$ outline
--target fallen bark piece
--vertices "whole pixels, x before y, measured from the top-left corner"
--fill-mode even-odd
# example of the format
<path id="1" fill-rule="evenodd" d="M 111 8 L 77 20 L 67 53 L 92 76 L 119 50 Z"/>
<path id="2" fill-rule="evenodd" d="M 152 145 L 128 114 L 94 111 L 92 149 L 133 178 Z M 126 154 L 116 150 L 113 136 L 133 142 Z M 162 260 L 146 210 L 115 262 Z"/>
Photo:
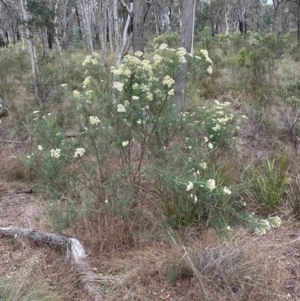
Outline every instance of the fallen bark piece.
<path id="1" fill-rule="evenodd" d="M 66 253 L 67 258 L 73 261 L 74 265 L 80 276 L 80 279 L 84 289 L 88 295 L 91 300 L 96 301 L 101 301 L 105 300 L 99 291 L 99 282 L 106 283 L 110 282 L 114 283 L 118 281 L 118 277 L 109 276 L 109 279 L 102 275 L 98 275 L 93 272 L 90 266 L 88 261 L 86 252 L 81 244 L 77 239 L 51 233 L 36 231 L 32 229 L 21 228 L 12 226 L 7 227 L 0 227 L 0 237 L 5 236 L 17 238 L 27 238 L 31 240 L 53 246 L 62 248 Z"/>

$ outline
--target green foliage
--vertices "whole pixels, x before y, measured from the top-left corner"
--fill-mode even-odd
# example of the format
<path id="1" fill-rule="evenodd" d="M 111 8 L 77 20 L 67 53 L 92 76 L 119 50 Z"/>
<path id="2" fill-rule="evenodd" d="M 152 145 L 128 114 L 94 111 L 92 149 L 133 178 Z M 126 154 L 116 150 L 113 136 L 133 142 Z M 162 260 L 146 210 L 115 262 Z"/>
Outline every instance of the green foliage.
<path id="1" fill-rule="evenodd" d="M 250 84 L 252 84 L 254 88 L 260 87 L 263 82 L 266 82 L 266 77 L 267 75 L 271 76 L 275 66 L 274 63 L 275 63 L 274 59 L 275 59 L 274 49 L 267 48 L 266 42 L 265 44 L 263 40 L 258 40 L 251 36 L 250 42 L 247 48 L 243 46 L 240 50 L 237 55 L 237 61 L 239 66 L 244 68 L 243 72 L 245 72 L 245 69 L 249 71 L 248 73 L 248 77 L 244 77 L 245 82 L 250 79 Z"/>
<path id="2" fill-rule="evenodd" d="M 288 178 L 287 181 L 287 186 L 286 193 L 289 204 L 292 210 L 292 213 L 294 217 L 298 220 L 300 219 L 300 179 L 298 175 L 297 177 L 293 178 Z"/>
<path id="3" fill-rule="evenodd" d="M 279 89 L 278 94 L 283 99 L 282 106 L 278 109 L 281 116 L 281 120 L 283 125 L 287 129 L 289 138 L 295 149 L 297 149 L 299 144 L 300 126 L 299 127 L 300 111 L 300 82 L 299 77 L 293 80 L 287 81 L 284 87 Z"/>
<path id="4" fill-rule="evenodd" d="M 28 20 L 28 24 L 31 29 L 42 28 L 47 28 L 47 30 L 53 33 L 54 33 L 55 26 L 54 21 L 55 14 L 54 10 L 49 7 L 49 5 L 46 0 L 29 0 L 27 4 L 27 9 L 31 16 L 29 22 Z"/>
<path id="5" fill-rule="evenodd" d="M 10 43 L 8 48 L 2 48 L 0 51 L 0 62 L 1 66 L 0 71 L 0 78 L 1 82 L 0 91 L 0 97 L 6 100 L 12 100 L 16 95 L 18 83 L 29 70 L 30 66 L 29 60 L 27 55 L 24 51 L 16 49 Z"/>
<path id="6" fill-rule="evenodd" d="M 177 159 L 173 166 L 160 164 L 160 169 L 151 173 L 149 179 L 156 177 L 154 185 L 158 193 L 160 206 L 162 207 L 170 225 L 175 228 L 179 228 L 199 224 L 209 225 L 219 229 L 226 228 L 237 208 L 235 202 L 230 200 L 232 192 L 224 185 L 231 185 L 226 179 L 226 173 L 211 161 L 207 163 L 195 155 L 195 159 L 187 160 L 185 158 Z"/>
<path id="7" fill-rule="evenodd" d="M 214 105 L 209 105 L 206 107 L 202 107 L 201 115 L 202 123 L 203 127 L 205 128 L 206 136 L 210 138 L 210 140 L 214 147 L 219 147 L 230 146 L 233 137 L 237 136 L 240 128 L 238 124 L 242 121 L 230 111 L 230 103 L 228 102 L 222 104 L 216 100 Z M 241 118 L 246 118 L 246 115 Z"/>
<path id="8" fill-rule="evenodd" d="M 272 214 L 278 210 L 282 200 L 285 190 L 286 178 L 288 167 L 288 162 L 286 158 L 282 160 L 267 160 L 264 165 L 258 166 L 250 165 L 246 170 L 246 174 L 252 178 L 250 186 L 247 193 L 250 198 L 259 208 L 263 212 L 267 214 Z"/>
<path id="9" fill-rule="evenodd" d="M 166 44 L 171 48 L 177 48 L 179 44 L 179 35 L 176 33 L 167 33 L 160 35 L 153 39 L 153 44 L 156 45 L 160 45 L 165 43 Z"/>

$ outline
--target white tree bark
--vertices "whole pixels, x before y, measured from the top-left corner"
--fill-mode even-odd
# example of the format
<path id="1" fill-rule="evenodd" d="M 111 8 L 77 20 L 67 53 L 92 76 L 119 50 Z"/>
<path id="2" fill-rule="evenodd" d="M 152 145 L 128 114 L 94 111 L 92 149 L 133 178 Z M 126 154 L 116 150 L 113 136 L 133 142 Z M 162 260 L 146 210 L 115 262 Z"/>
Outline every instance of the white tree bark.
<path id="1" fill-rule="evenodd" d="M 128 37 L 128 28 L 130 24 L 133 10 L 133 2 L 131 2 L 128 8 L 128 6 L 126 8 L 128 12 L 128 14 L 125 26 L 124 25 L 123 38 L 123 44 L 120 52 L 119 53 L 117 61 L 116 68 L 121 64 L 124 57 L 127 53 L 130 47 L 132 39 L 132 35 L 131 33 Z"/>
<path id="2" fill-rule="evenodd" d="M 101 47 L 102 53 L 102 57 L 103 61 L 106 61 L 107 51 L 107 45 L 106 41 L 107 37 L 107 6 L 108 0 L 98 0 L 97 2 L 96 21 L 96 27 L 98 32 L 99 32 Z"/>
<path id="3" fill-rule="evenodd" d="M 120 37 L 119 26 L 117 10 L 118 4 L 118 0 L 113 0 L 113 11 L 114 29 L 114 37 L 115 49 L 116 53 L 119 53 L 120 47 Z"/>
<path id="4" fill-rule="evenodd" d="M 185 48 L 186 52 L 190 54 L 193 50 L 194 21 L 195 17 L 195 0 L 185 0 L 181 12 L 181 47 Z M 179 77 L 176 79 L 174 87 L 176 94 L 174 98 L 174 112 L 179 115 L 185 102 L 186 86 L 187 61 L 181 64 Z M 188 56 L 186 56 L 186 60 L 188 60 Z"/>
<path id="5" fill-rule="evenodd" d="M 87 46 L 90 53 L 92 55 L 94 51 L 92 37 L 91 23 L 92 11 L 92 1 L 88 0 L 77 0 L 80 15 L 82 20 L 84 32 L 85 33 Z"/>
<path id="6" fill-rule="evenodd" d="M 55 16 L 54 20 L 55 30 L 55 41 L 57 48 L 58 51 L 61 56 L 62 56 L 62 51 L 58 38 L 58 33 L 57 20 L 58 18 L 57 13 L 59 2 L 61 0 L 56 0 L 55 9 L 54 7 Z"/>
<path id="7" fill-rule="evenodd" d="M 61 18 L 62 36 L 62 41 L 63 49 L 67 49 L 67 26 L 68 22 L 67 17 L 67 10 L 68 0 L 64 0 L 61 7 Z"/>
<path id="8" fill-rule="evenodd" d="M 31 66 L 31 70 L 34 88 L 36 100 L 41 104 L 38 93 L 37 79 L 36 78 L 38 73 L 38 69 L 36 61 L 36 51 L 34 46 L 33 43 L 29 29 L 27 25 L 28 19 L 28 15 L 27 11 L 25 7 L 27 6 L 27 0 L 20 0 L 21 7 L 23 20 L 24 22 L 24 29 L 28 45 L 28 48 L 30 56 Z"/>
<path id="9" fill-rule="evenodd" d="M 114 21 L 113 19 L 114 15 L 113 6 L 113 2 L 111 2 L 108 7 L 108 34 L 110 50 L 113 51 L 114 47 L 113 46 L 114 26 Z"/>
<path id="10" fill-rule="evenodd" d="M 225 20 L 224 18 L 225 24 L 225 32 L 228 36 L 229 32 L 229 24 L 228 17 L 231 10 L 231 6 L 227 8 L 225 12 Z"/>

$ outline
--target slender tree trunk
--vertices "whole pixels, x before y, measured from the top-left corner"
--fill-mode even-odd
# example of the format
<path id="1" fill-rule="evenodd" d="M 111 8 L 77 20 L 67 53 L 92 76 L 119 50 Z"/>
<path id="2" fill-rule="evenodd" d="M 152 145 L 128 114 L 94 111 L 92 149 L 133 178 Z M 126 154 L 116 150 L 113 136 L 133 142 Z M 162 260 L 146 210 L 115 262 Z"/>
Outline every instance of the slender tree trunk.
<path id="1" fill-rule="evenodd" d="M 31 66 L 31 70 L 34 88 L 36 100 L 41 104 L 38 93 L 37 78 L 38 70 L 36 60 L 36 55 L 35 48 L 32 41 L 31 36 L 29 29 L 27 25 L 28 19 L 28 15 L 27 11 L 25 7 L 27 6 L 27 0 L 20 0 L 22 12 L 22 17 L 23 17 L 25 33 L 28 45 L 28 48 L 30 56 Z"/>
<path id="2" fill-rule="evenodd" d="M 195 4 L 196 0 L 185 0 L 181 12 L 181 46 L 189 53 L 193 52 L 193 44 L 194 28 L 195 8 Z M 183 107 L 185 102 L 186 86 L 187 61 L 181 64 L 180 71 L 178 79 L 176 79 L 174 89 L 175 87 L 176 94 L 174 98 L 174 113 L 179 114 Z M 188 60 L 188 56 L 186 56 L 186 60 Z"/>
<path id="3" fill-rule="evenodd" d="M 145 44 L 144 37 L 144 20 L 146 9 L 146 2 L 143 0 L 133 0 L 133 53 L 137 52 L 138 51 L 144 52 L 144 42 Z"/>
<path id="4" fill-rule="evenodd" d="M 129 10 L 126 22 L 123 33 L 123 43 L 121 51 L 119 53 L 117 62 L 116 67 L 118 67 L 121 63 L 125 55 L 127 54 L 131 44 L 132 38 L 132 33 L 131 33 L 128 35 L 129 30 L 128 29 L 131 22 L 131 17 L 133 10 L 133 3 L 131 2 L 128 9 L 130 9 Z"/>
<path id="5" fill-rule="evenodd" d="M 300 0 L 298 0 L 297 5 L 298 10 L 297 19 L 297 37 L 298 47 L 300 47 Z"/>
<path id="6" fill-rule="evenodd" d="M 58 19 L 57 15 L 57 11 L 59 2 L 59 0 L 56 1 L 54 12 L 55 10 L 55 16 L 54 20 L 55 28 L 55 41 L 57 48 L 58 51 L 61 56 L 62 54 L 62 50 L 59 42 L 58 35 L 57 19 Z M 51 47 L 52 49 L 52 44 Z"/>
<path id="7" fill-rule="evenodd" d="M 107 14 L 108 26 L 108 37 L 110 49 L 112 52 L 114 48 L 113 46 L 113 42 L 114 28 L 113 11 L 113 3 L 109 3 L 111 4 L 108 6 Z"/>
<path id="8" fill-rule="evenodd" d="M 91 23 L 91 12 L 92 6 L 91 8 L 92 3 L 88 0 L 78 0 L 78 5 L 80 9 L 80 15 L 83 22 L 83 26 L 86 38 L 86 43 L 89 51 L 91 55 L 92 55 L 94 51 L 92 38 Z"/>
<path id="9" fill-rule="evenodd" d="M 96 16 L 97 19 L 96 22 L 97 31 L 99 31 L 99 34 L 101 43 L 102 57 L 103 61 L 106 61 L 107 47 L 107 12 L 106 14 L 107 8 L 107 0 L 98 0 L 97 8 L 98 8 Z"/>
<path id="10" fill-rule="evenodd" d="M 120 49 L 120 37 L 119 26 L 117 10 L 118 4 L 118 0 L 113 0 L 113 11 L 114 29 L 114 40 L 116 53 L 119 53 Z"/>
<path id="11" fill-rule="evenodd" d="M 68 0 L 64 0 L 62 4 L 62 17 L 61 21 L 62 33 L 62 47 L 65 51 L 67 48 L 67 28 L 68 24 L 67 15 L 67 10 Z"/>
<path id="12" fill-rule="evenodd" d="M 78 30 L 80 40 L 82 40 L 82 36 L 81 25 L 79 13 L 78 9 L 78 5 L 76 4 L 75 8 L 76 18 L 77 18 Z"/>
<path id="13" fill-rule="evenodd" d="M 229 28 L 228 17 L 230 10 L 229 8 L 227 11 L 226 9 L 225 16 L 225 32 L 228 36 L 229 32 Z"/>
<path id="14" fill-rule="evenodd" d="M 195 4 L 196 0 L 185 0 L 182 8 L 181 23 L 182 23 L 181 30 L 181 46 L 185 48 L 188 53 L 192 53 L 194 30 L 195 9 Z"/>

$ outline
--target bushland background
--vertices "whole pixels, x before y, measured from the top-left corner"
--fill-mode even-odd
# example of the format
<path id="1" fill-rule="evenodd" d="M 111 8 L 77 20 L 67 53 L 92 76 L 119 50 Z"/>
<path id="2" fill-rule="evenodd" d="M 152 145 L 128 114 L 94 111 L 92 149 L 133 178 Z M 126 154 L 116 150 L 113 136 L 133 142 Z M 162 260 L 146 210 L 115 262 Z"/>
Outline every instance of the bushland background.
<path id="1" fill-rule="evenodd" d="M 300 1 L 227 0 L 195 1 L 72 1 L 68 0 L 16 1 L 2 0 L 0 4 L 0 63 L 0 227 L 17 226 L 76 237 L 85 248 L 95 276 L 94 281 L 104 300 L 299 300 L 299 255 L 300 180 L 299 176 L 300 108 Z M 61 250 L 20 239 L 0 236 L 0 300 L 88 300 L 80 281 L 80 276 Z"/>

